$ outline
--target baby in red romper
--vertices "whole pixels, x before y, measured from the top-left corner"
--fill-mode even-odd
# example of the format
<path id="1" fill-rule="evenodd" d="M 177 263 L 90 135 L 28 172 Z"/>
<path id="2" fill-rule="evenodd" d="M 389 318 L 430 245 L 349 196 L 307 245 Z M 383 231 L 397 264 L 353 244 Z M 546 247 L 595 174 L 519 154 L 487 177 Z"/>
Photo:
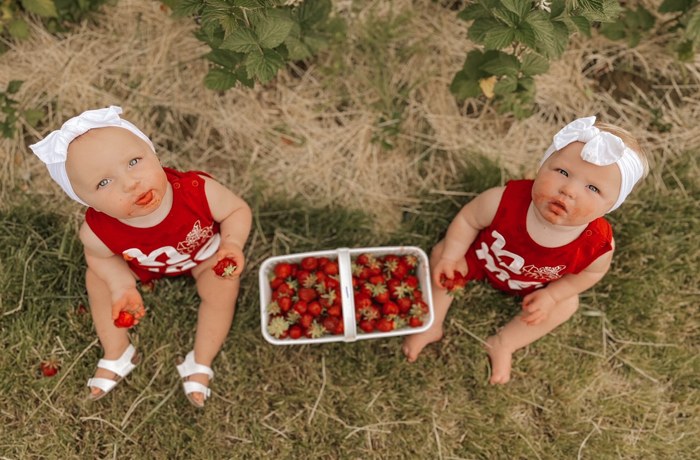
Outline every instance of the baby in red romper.
<path id="1" fill-rule="evenodd" d="M 145 283 L 163 276 L 189 275 L 194 276 L 201 301 L 193 350 L 177 366 L 187 398 L 199 408 L 210 394 L 209 381 L 214 375 L 210 367 L 230 329 L 239 288 L 239 280 L 245 261 L 242 248 L 250 232 L 253 213 L 244 201 L 206 174 L 195 172 L 181 173 L 161 166 L 152 143 L 137 127 L 120 117 L 120 107 L 88 111 L 67 121 L 62 127 L 31 147 L 35 154 L 46 163 L 51 175 L 70 197 L 88 207 L 79 235 L 84 247 L 87 266 L 86 283 L 93 320 L 104 352 L 94 377 L 88 381 L 90 399 L 99 399 L 107 393 L 140 362 L 140 356 L 130 343 L 126 329 L 116 327 L 114 321 L 122 310 L 133 312 L 136 325 L 145 314 L 142 297 L 136 287 L 137 279 Z M 211 267 L 224 258 L 232 258 L 237 266 L 231 277 L 218 277 Z"/>
<path id="2" fill-rule="evenodd" d="M 431 328 L 420 334 L 410 336 L 404 341 L 403 350 L 409 361 L 415 361 L 425 345 L 442 339 L 444 320 L 452 299 L 443 285 L 445 279 L 453 280 L 455 271 L 465 275 L 468 280 L 486 280 L 497 289 L 523 297 L 521 312 L 496 334 L 485 340 L 492 367 L 491 384 L 508 382 L 510 378 L 512 354 L 548 333 L 571 317 L 578 308 L 579 294 L 596 284 L 609 269 L 614 249 L 611 227 L 602 216 L 618 207 L 648 170 L 646 157 L 635 139 L 626 131 L 613 125 L 595 122 L 595 116 L 576 120 L 556 134 L 552 145 L 547 151 L 534 181 L 511 181 L 505 186 L 487 190 L 462 208 L 448 228 L 445 238 L 433 248 L 430 260 L 435 320 Z"/>

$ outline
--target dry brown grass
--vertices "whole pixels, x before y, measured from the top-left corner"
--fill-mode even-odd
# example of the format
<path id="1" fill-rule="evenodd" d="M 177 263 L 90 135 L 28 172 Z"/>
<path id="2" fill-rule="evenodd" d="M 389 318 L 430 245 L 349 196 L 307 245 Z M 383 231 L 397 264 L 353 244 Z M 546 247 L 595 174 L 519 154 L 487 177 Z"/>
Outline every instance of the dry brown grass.
<path id="1" fill-rule="evenodd" d="M 165 163 L 208 170 L 245 197 L 254 185 L 262 185 L 267 194 L 298 193 L 311 203 L 367 208 L 376 217 L 378 229 L 392 230 L 399 221 L 401 205 L 409 204 L 419 191 L 441 187 L 443 179 L 464 167 L 465 152 L 475 152 L 500 161 L 507 169 L 533 171 L 554 133 L 567 121 L 590 113 L 629 129 L 652 155 L 652 165 L 700 144 L 700 130 L 692 125 L 700 113 L 697 94 L 700 84 L 700 65 L 678 64 L 666 53 L 664 39 L 646 42 L 632 50 L 603 38 L 585 39 L 576 36 L 562 59 L 553 63 L 550 72 L 538 78 L 537 113 L 522 122 L 498 115 L 486 100 L 473 100 L 459 104 L 449 92 L 449 83 L 473 45 L 466 40 L 466 26 L 449 10 L 431 2 L 355 2 L 344 14 L 348 22 L 348 41 L 341 52 L 324 51 L 300 77 L 286 70 L 268 87 L 237 88 L 222 94 L 205 89 L 202 83 L 208 65 L 198 57 L 208 50 L 190 34 L 197 27 L 192 20 L 172 20 L 155 2 L 125 0 L 101 14 L 96 24 L 86 24 L 64 39 L 49 35 L 41 27 L 33 26 L 31 40 L 11 44 L 11 50 L 0 58 L 0 81 L 26 80 L 18 96 L 22 108 L 45 108 L 49 114 L 37 131 L 24 124 L 15 139 L 2 141 L 2 198 L 19 181 L 29 178 L 32 192 L 60 194 L 26 146 L 81 111 L 113 104 L 123 106 L 126 115 L 151 137 Z M 395 150 L 387 152 L 371 140 L 378 130 L 382 92 L 372 81 L 378 65 L 360 47 L 364 26 L 370 20 L 393 18 L 403 12 L 409 20 L 386 46 L 388 73 L 387 92 L 408 87 L 401 131 Z M 619 70 L 629 70 L 652 82 L 653 89 L 628 86 L 623 97 L 600 89 L 599 81 Z M 674 128 L 669 134 L 650 131 L 651 114 L 644 104 L 657 108 Z M 350 71 L 340 76 L 323 70 L 335 66 Z M 430 161 L 422 173 L 414 164 L 423 158 Z M 288 146 L 281 136 L 295 142 Z"/>

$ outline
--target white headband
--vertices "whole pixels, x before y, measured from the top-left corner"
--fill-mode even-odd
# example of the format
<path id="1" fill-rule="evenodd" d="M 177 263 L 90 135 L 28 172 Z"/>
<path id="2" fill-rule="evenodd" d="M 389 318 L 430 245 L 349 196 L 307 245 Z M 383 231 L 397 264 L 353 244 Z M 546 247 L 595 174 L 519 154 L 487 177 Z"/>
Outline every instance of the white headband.
<path id="1" fill-rule="evenodd" d="M 621 173 L 621 183 L 619 197 L 608 213 L 616 209 L 624 202 L 636 183 L 643 175 L 644 167 L 637 153 L 625 145 L 621 138 L 608 132 L 602 131 L 593 126 L 596 120 L 595 116 L 578 119 L 567 125 L 554 136 L 552 145 L 547 149 L 542 160 L 541 165 L 555 152 L 574 142 L 578 141 L 586 143 L 581 152 L 582 159 L 598 166 L 605 166 L 613 164 L 617 164 Z"/>
<path id="2" fill-rule="evenodd" d="M 89 206 L 76 195 L 71 185 L 66 172 L 65 165 L 69 144 L 77 137 L 92 129 L 107 127 L 119 127 L 129 130 L 147 143 L 155 153 L 155 149 L 149 138 L 135 126 L 129 122 L 118 117 L 122 112 L 121 107 L 112 106 L 108 108 L 86 111 L 76 117 L 70 119 L 64 123 L 60 129 L 52 132 L 41 141 L 29 147 L 46 165 L 51 176 L 67 194 L 72 199 L 86 206 Z"/>

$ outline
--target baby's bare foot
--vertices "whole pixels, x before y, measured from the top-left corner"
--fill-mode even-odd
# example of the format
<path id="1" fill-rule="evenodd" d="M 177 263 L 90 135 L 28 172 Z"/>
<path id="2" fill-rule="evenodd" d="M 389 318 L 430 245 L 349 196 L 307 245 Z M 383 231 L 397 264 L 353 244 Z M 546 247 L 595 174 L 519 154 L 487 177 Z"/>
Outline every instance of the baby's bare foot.
<path id="1" fill-rule="evenodd" d="M 425 346 L 431 343 L 439 341 L 443 335 L 442 327 L 432 327 L 423 333 L 410 335 L 405 339 L 401 349 L 410 362 L 414 362 L 418 357 Z"/>
<path id="2" fill-rule="evenodd" d="M 490 384 L 504 384 L 508 382 L 511 376 L 512 356 L 512 352 L 504 346 L 499 335 L 495 335 L 486 339 L 487 347 L 487 352 L 491 362 L 492 374 L 490 380 Z"/>

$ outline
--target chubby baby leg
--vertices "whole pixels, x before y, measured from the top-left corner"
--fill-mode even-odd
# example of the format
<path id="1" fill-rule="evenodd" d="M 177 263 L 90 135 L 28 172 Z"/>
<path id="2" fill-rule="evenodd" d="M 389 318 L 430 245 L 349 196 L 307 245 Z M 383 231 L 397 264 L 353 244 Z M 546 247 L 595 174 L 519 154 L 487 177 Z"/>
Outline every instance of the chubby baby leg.
<path id="1" fill-rule="evenodd" d="M 219 351 L 230 329 L 234 315 L 235 305 L 239 289 L 240 279 L 228 279 L 217 276 L 211 268 L 216 260 L 199 265 L 193 272 L 196 279 L 197 288 L 201 303 L 199 308 L 194 348 L 195 362 L 204 366 L 211 367 L 212 362 Z M 209 378 L 206 374 L 193 374 L 189 379 L 208 386 Z M 196 392 L 192 394 L 193 398 L 202 404 L 205 395 Z"/>
<path id="2" fill-rule="evenodd" d="M 429 329 L 422 333 L 407 336 L 402 346 L 402 350 L 409 362 L 414 362 L 418 357 L 424 347 L 431 343 L 441 340 L 443 333 L 443 324 L 448 310 L 453 299 L 450 295 L 447 294 L 447 290 L 433 281 L 431 275 L 431 284 L 435 317 L 433 324 Z M 444 240 L 442 240 L 432 249 L 430 257 L 430 264 L 433 268 L 441 258 L 444 248 Z"/>
<path id="3" fill-rule="evenodd" d="M 579 299 L 577 295 L 563 300 L 553 307 L 547 319 L 536 325 L 529 325 L 521 320 L 523 313 L 516 316 L 497 333 L 487 339 L 487 352 L 491 362 L 492 374 L 490 380 L 490 384 L 505 384 L 510 380 L 511 374 L 512 353 L 532 343 L 545 335 L 570 318 L 575 312 L 579 305 Z"/>

